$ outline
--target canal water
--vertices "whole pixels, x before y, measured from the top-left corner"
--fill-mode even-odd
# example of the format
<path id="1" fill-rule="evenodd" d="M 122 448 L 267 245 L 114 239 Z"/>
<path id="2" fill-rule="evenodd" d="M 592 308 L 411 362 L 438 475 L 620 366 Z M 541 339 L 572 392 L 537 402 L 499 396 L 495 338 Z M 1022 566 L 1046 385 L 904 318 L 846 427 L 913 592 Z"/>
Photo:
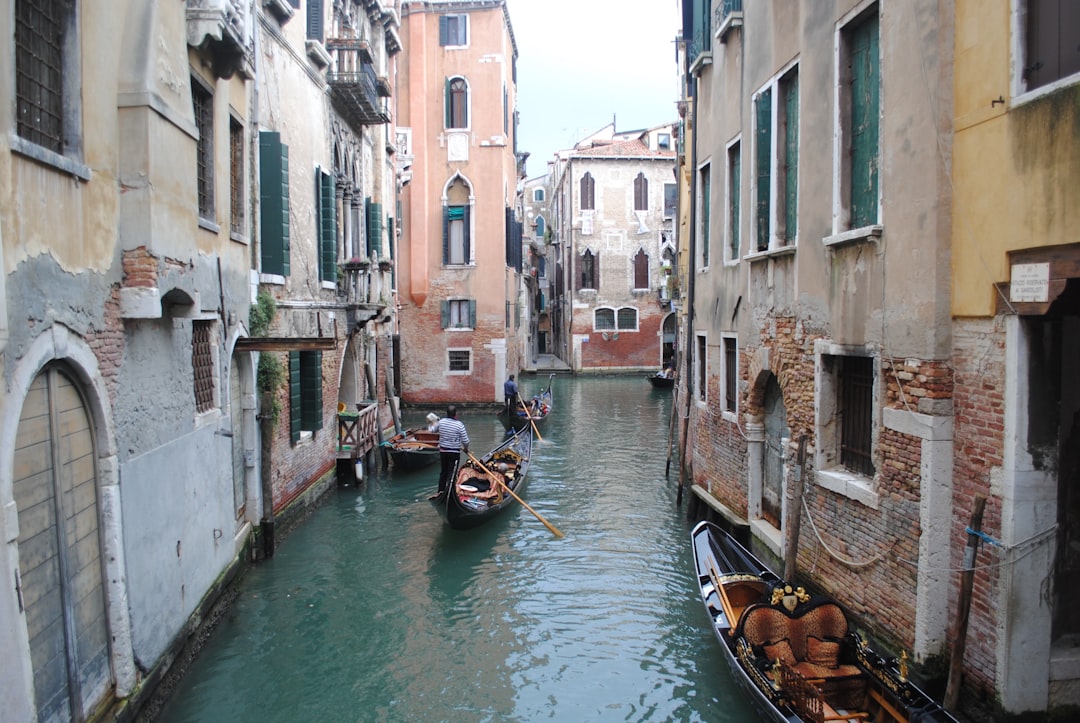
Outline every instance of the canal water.
<path id="1" fill-rule="evenodd" d="M 157 719 L 164 722 L 427 721 L 715 721 L 737 723 L 757 720 L 730 678 L 698 597 L 690 549 L 686 504 L 676 507 L 677 462 L 665 478 L 672 395 L 652 389 L 642 377 L 555 377 L 554 410 L 535 442 L 523 500 L 566 536 L 559 538 L 519 505 L 472 531 L 451 531 L 426 498 L 436 487 L 438 464 L 406 476 L 380 470 L 357 486 L 341 488 L 282 542 L 273 558 L 254 567 L 239 581 L 239 595 Z M 492 413 L 464 412 L 474 454 L 495 447 L 504 428 Z M 523 377 L 523 396 L 539 391 L 547 377 Z M 404 423 L 419 424 L 429 409 L 409 410 Z"/>

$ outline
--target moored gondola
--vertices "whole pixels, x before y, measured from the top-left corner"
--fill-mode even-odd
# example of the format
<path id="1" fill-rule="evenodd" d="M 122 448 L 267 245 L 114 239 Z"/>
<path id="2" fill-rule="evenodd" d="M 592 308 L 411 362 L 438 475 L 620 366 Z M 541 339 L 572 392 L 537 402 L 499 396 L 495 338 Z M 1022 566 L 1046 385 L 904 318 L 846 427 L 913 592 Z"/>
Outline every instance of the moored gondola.
<path id="1" fill-rule="evenodd" d="M 810 595 L 782 580 L 720 527 L 708 521 L 697 524 L 690 535 L 701 597 L 731 673 L 766 720 L 790 723 L 806 721 L 859 721 L 957 723 L 954 717 L 907 678 L 906 657 L 887 659 L 875 653 L 859 634 L 850 630 L 846 615 L 836 602 L 824 596 Z"/>
<path id="2" fill-rule="evenodd" d="M 519 497 L 524 487 L 530 462 L 533 434 L 530 426 L 507 434 L 507 438 L 498 446 L 478 460 L 474 458 L 465 461 L 459 465 L 448 493 L 432 500 L 433 504 L 444 510 L 448 525 L 455 529 L 469 529 L 485 523 L 504 509 L 520 502 Z"/>
<path id="3" fill-rule="evenodd" d="M 539 428 L 542 423 L 550 416 L 553 406 L 552 384 L 555 374 L 551 374 L 546 388 L 527 401 L 520 396 L 518 401 L 509 412 L 505 409 L 499 413 L 500 419 L 507 428 L 517 430 L 529 427 Z"/>
<path id="4" fill-rule="evenodd" d="M 381 444 L 387 449 L 394 469 L 402 471 L 414 471 L 430 465 L 439 460 L 438 440 L 439 436 L 437 431 L 433 432 L 423 427 L 406 430 L 394 435 Z"/>
<path id="5" fill-rule="evenodd" d="M 669 376 L 662 372 L 659 372 L 648 375 L 647 379 L 654 388 L 663 389 L 671 389 L 674 385 L 674 376 Z"/>

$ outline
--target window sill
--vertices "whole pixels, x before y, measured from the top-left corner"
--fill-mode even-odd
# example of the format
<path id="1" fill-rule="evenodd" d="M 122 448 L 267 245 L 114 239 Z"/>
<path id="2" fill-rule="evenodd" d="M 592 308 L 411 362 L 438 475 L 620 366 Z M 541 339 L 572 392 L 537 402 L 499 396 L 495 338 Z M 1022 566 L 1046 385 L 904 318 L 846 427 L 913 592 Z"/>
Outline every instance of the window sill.
<path id="1" fill-rule="evenodd" d="M 284 25 L 294 16 L 295 12 L 293 8 L 284 0 L 264 0 L 263 6 L 268 10 L 278 19 L 280 25 Z"/>
<path id="2" fill-rule="evenodd" d="M 742 257 L 747 261 L 752 263 L 766 259 L 787 256 L 794 256 L 796 252 L 796 245 L 793 243 L 789 245 L 752 253 Z"/>
<path id="3" fill-rule="evenodd" d="M 200 215 L 198 222 L 199 228 L 216 234 L 221 232 L 221 226 L 212 220 L 204 218 Z"/>
<path id="4" fill-rule="evenodd" d="M 250 241 L 246 234 L 241 232 L 231 231 L 230 234 L 230 240 L 244 245 L 250 245 Z"/>
<path id="5" fill-rule="evenodd" d="M 1021 92 L 1012 98 L 1009 108 L 1011 109 L 1040 99 L 1057 91 L 1080 83 L 1080 74 L 1073 74 L 1034 89 Z"/>
<path id="6" fill-rule="evenodd" d="M 738 416 L 737 412 L 725 411 L 721 411 L 721 416 L 722 420 L 734 424 L 738 424 Z"/>
<path id="7" fill-rule="evenodd" d="M 461 269 L 466 270 L 473 269 L 476 267 L 472 264 L 450 264 L 444 263 L 443 266 L 444 269 Z"/>
<path id="8" fill-rule="evenodd" d="M 850 230 L 829 236 L 823 238 L 823 244 L 827 247 L 836 247 L 879 239 L 883 234 L 883 226 L 876 224 Z"/>
<path id="9" fill-rule="evenodd" d="M 305 48 L 308 56 L 320 69 L 328 67 L 332 63 L 332 58 L 320 40 L 305 40 Z"/>
<path id="10" fill-rule="evenodd" d="M 285 285 L 286 281 L 286 277 L 278 274 L 260 273 L 258 280 L 260 284 L 281 285 Z"/>
<path id="11" fill-rule="evenodd" d="M 74 176 L 80 180 L 90 182 L 92 173 L 90 168 L 82 163 L 63 155 L 54 152 L 16 135 L 11 136 L 11 148 L 13 152 L 38 162 L 55 170 Z"/>
<path id="12" fill-rule="evenodd" d="M 446 327 L 442 330 L 449 333 L 462 332 L 471 332 L 476 330 L 471 327 Z"/>
<path id="13" fill-rule="evenodd" d="M 875 510 L 879 508 L 879 497 L 872 487 L 873 481 L 865 477 L 841 470 L 834 469 L 832 470 L 818 470 L 815 474 L 816 483 L 823 488 L 849 498 Z"/>

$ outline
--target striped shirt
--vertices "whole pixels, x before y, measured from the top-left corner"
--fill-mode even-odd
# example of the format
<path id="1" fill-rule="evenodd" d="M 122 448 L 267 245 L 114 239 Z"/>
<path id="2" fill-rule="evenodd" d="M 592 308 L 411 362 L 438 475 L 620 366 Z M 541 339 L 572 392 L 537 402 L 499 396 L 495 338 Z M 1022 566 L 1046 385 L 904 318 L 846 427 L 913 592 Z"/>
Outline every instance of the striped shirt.
<path id="1" fill-rule="evenodd" d="M 470 442 L 465 426 L 461 421 L 455 418 L 447 417 L 439 420 L 439 446 L 440 450 L 449 452 L 460 451 L 464 446 L 468 446 Z"/>

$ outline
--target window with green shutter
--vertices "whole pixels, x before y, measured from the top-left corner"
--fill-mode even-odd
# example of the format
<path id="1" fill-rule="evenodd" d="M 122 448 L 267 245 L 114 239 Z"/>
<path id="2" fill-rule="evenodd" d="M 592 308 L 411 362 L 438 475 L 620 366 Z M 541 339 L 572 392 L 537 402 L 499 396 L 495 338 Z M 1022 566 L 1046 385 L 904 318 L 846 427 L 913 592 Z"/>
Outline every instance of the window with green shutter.
<path id="1" fill-rule="evenodd" d="M 697 229 L 702 267 L 708 267 L 710 260 L 710 223 L 711 201 L 711 171 L 710 164 L 706 163 L 699 170 L 698 199 L 698 214 Z"/>
<path id="2" fill-rule="evenodd" d="M 382 211 L 381 204 L 373 201 L 367 197 L 366 202 L 367 234 L 367 252 L 369 256 L 377 256 L 381 255 L 382 247 Z"/>
<path id="3" fill-rule="evenodd" d="M 770 88 L 761 92 L 756 99 L 755 108 L 755 177 L 756 181 L 755 202 L 755 235 L 757 252 L 769 250 L 771 229 L 770 218 L 770 202 L 772 186 L 772 93 Z"/>
<path id="4" fill-rule="evenodd" d="M 337 278 L 337 243 L 336 198 L 335 180 L 333 175 L 317 170 L 319 240 L 320 240 L 320 279 L 325 281 L 336 282 Z"/>
<path id="5" fill-rule="evenodd" d="M 875 6 L 874 11 L 845 31 L 849 53 L 849 70 L 850 116 L 848 123 L 850 154 L 849 188 L 850 228 L 858 228 L 878 223 L 879 101 L 880 86 L 879 31 L 878 13 Z"/>
<path id="6" fill-rule="evenodd" d="M 728 240 L 731 260 L 737 260 L 740 256 L 741 178 L 741 142 L 737 142 L 728 148 Z"/>
<path id="7" fill-rule="evenodd" d="M 290 434 L 293 443 L 298 442 L 303 431 L 314 432 L 323 427 L 322 378 L 322 351 L 289 351 Z"/>
<path id="8" fill-rule="evenodd" d="M 290 410 L 290 434 L 291 440 L 294 444 L 299 441 L 302 429 L 302 389 L 300 351 L 289 351 L 289 388 Z"/>
<path id="9" fill-rule="evenodd" d="M 778 195 L 782 208 L 780 215 L 783 225 L 778 234 L 785 243 L 792 243 L 797 239 L 798 219 L 798 195 L 799 81 L 797 67 L 780 79 L 780 105 L 777 122 L 780 136 L 778 152 L 780 156 L 777 161 L 779 182 Z"/>
<path id="10" fill-rule="evenodd" d="M 260 157 L 260 229 L 261 269 L 263 273 L 288 276 L 290 272 L 289 191 L 288 146 L 282 143 L 279 132 L 261 132 L 259 141 Z"/>
<path id="11" fill-rule="evenodd" d="M 468 264 L 470 259 L 469 218 L 469 206 L 465 205 L 444 207 L 443 252 L 443 264 L 448 265 L 461 265 Z"/>

